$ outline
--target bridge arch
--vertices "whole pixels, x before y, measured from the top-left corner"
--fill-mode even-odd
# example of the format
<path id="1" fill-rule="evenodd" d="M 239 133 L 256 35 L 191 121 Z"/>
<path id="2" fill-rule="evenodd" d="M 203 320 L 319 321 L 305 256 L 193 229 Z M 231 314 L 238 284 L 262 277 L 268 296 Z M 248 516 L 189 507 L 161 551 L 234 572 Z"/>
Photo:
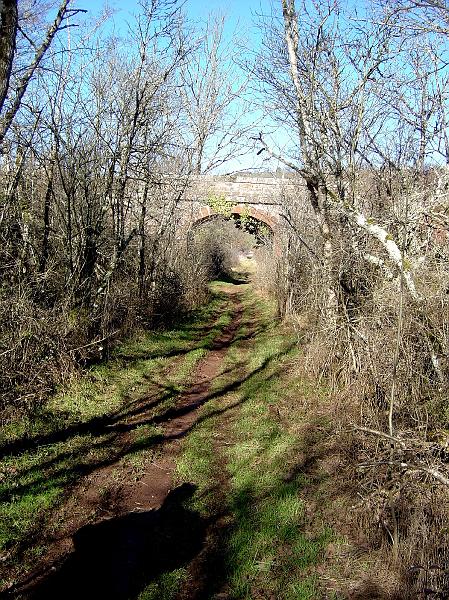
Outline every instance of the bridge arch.
<path id="1" fill-rule="evenodd" d="M 223 208 L 227 208 L 225 217 L 241 217 L 241 225 L 245 225 L 243 216 L 250 216 L 258 224 L 266 225 L 269 230 L 272 241 L 272 249 L 277 256 L 281 257 L 288 242 L 288 231 L 286 227 L 284 201 L 284 196 L 293 192 L 298 193 L 296 179 L 288 177 L 278 177 L 265 174 L 260 175 L 249 173 L 239 175 L 220 175 L 212 176 L 200 175 L 190 181 L 176 206 L 177 212 L 177 224 L 181 236 L 185 236 L 190 240 L 196 228 L 200 224 L 219 217 L 221 212 L 219 202 L 216 209 L 211 206 L 215 204 L 215 200 L 223 200 Z M 247 229 L 252 234 L 254 229 L 250 223 Z M 214 202 L 207 202 L 208 197 Z"/>
<path id="2" fill-rule="evenodd" d="M 202 206 L 198 212 L 193 217 L 190 224 L 190 230 L 216 217 L 224 216 L 226 218 L 229 213 L 229 217 L 249 217 L 267 226 L 273 238 L 275 237 L 279 223 L 279 219 L 276 217 L 247 204 L 236 204 L 224 215 L 216 211 L 211 207 L 207 205 Z"/>

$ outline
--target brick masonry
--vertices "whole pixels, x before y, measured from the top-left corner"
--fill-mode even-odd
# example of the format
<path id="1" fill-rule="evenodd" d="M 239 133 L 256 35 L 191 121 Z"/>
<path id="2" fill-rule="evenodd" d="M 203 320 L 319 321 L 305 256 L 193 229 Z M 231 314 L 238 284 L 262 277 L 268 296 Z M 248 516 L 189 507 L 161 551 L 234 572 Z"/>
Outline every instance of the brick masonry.
<path id="1" fill-rule="evenodd" d="M 211 217 L 215 214 L 213 209 L 209 206 L 207 200 L 212 197 L 223 197 L 234 204 L 231 210 L 232 214 L 246 214 L 268 225 L 276 236 L 280 234 L 279 230 L 282 224 L 283 208 L 282 198 L 283 194 L 299 184 L 290 178 L 240 176 L 199 176 L 191 182 L 178 206 L 179 214 L 183 229 L 189 229 L 196 224 Z"/>

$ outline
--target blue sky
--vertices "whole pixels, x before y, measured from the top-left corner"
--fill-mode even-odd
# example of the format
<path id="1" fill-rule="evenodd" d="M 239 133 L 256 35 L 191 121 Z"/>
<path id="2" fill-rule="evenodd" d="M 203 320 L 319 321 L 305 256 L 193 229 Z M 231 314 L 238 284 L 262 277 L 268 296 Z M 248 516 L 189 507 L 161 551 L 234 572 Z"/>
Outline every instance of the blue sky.
<path id="1" fill-rule="evenodd" d="M 229 18 L 229 27 L 233 29 L 240 28 L 254 32 L 253 24 L 255 19 L 254 14 L 262 12 L 266 13 L 271 11 L 272 0 L 186 0 L 184 7 L 185 12 L 192 21 L 197 22 L 206 19 L 209 13 L 216 12 L 224 13 Z M 116 11 L 114 18 L 116 26 L 120 28 L 123 23 L 127 20 L 132 13 L 138 12 L 138 0 L 109 0 L 106 4 Z M 81 8 L 86 8 L 94 13 L 98 13 L 105 4 L 104 0 L 77 0 L 76 4 Z M 273 1 L 280 4 L 279 0 Z"/>
<path id="2" fill-rule="evenodd" d="M 193 24 L 199 26 L 207 21 L 208 17 L 211 13 L 220 13 L 226 17 L 225 33 L 231 38 L 235 32 L 238 39 L 242 40 L 242 48 L 256 48 L 262 41 L 260 31 L 256 25 L 260 19 L 257 15 L 270 15 L 274 13 L 281 18 L 281 0 L 185 0 L 183 8 L 188 20 Z M 113 19 L 107 22 L 104 27 L 114 29 L 116 35 L 126 34 L 126 21 L 132 21 L 132 15 L 140 12 L 139 0 L 108 0 L 107 4 L 114 12 Z M 269 158 L 267 153 L 257 156 L 258 147 L 252 149 L 248 154 L 235 159 L 219 170 L 228 171 L 251 169 L 276 169 L 279 165 L 278 161 Z M 261 130 L 270 144 L 282 154 L 290 144 L 290 136 L 278 126 L 273 128 L 273 123 L 264 117 L 264 122 L 257 126 L 257 130 L 250 134 L 246 133 L 247 142 Z M 98 14 L 105 4 L 104 0 L 76 0 L 76 4 L 81 8 L 86 8 L 94 14 Z M 342 0 L 342 3 L 353 10 L 356 8 L 363 13 L 366 8 L 367 0 Z M 245 119 L 246 124 L 250 125 L 261 113 L 253 108 L 247 112 Z"/>
<path id="3" fill-rule="evenodd" d="M 258 15 L 275 15 L 281 18 L 281 0 L 184 0 L 183 9 L 189 21 L 200 28 L 202 24 L 206 22 L 211 13 L 220 13 L 226 17 L 226 32 L 230 39 L 234 31 L 243 42 L 238 48 L 247 49 L 251 60 L 251 50 L 263 42 L 260 32 L 256 26 Z M 104 29 L 111 31 L 115 29 L 115 35 L 126 34 L 126 21 L 132 21 L 132 15 L 140 12 L 139 0 L 108 0 L 108 4 L 114 11 L 114 17 L 104 25 Z M 263 131 L 265 138 L 281 155 L 288 154 L 288 150 L 294 148 L 289 133 L 271 122 L 265 113 L 263 120 L 254 132 L 245 134 L 249 144 L 258 131 Z M 253 168 L 269 168 L 274 169 L 278 166 L 277 161 L 270 161 L 269 166 L 265 163 L 267 152 L 257 158 L 257 148 L 253 148 L 248 155 L 240 158 L 235 158 L 224 170 L 237 170 Z M 350 18 L 365 18 L 370 4 L 369 0 L 341 0 L 341 4 Z M 75 0 L 76 7 L 86 8 L 93 13 L 92 18 L 99 13 L 104 5 L 104 0 Z M 252 106 L 245 105 L 245 122 L 248 128 L 261 113 L 254 110 Z M 313 5 L 312 0 L 306 0 L 306 5 Z M 269 109 L 262 111 L 270 116 Z M 297 6 L 302 4 L 297 0 Z M 248 94 L 250 102 L 252 97 Z M 351 21 L 347 21 L 351 27 Z"/>

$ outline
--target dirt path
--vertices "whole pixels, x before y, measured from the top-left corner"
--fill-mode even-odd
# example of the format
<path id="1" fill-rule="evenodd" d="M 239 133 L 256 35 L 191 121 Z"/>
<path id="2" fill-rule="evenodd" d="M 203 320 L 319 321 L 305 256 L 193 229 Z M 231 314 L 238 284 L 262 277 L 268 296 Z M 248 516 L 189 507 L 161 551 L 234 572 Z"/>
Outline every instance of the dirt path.
<path id="1" fill-rule="evenodd" d="M 231 323 L 213 343 L 213 348 L 199 363 L 196 369 L 194 377 L 195 382 L 188 391 L 180 396 L 174 408 L 153 420 L 157 423 L 164 423 L 164 430 L 163 437 L 165 441 L 157 461 L 147 467 L 145 476 L 136 484 L 130 483 L 126 484 L 122 507 L 124 511 L 156 509 L 162 505 L 172 486 L 176 457 L 179 453 L 182 438 L 190 431 L 198 418 L 199 410 L 208 399 L 212 382 L 219 372 L 222 363 L 241 321 L 242 307 L 238 293 L 234 291 L 228 291 L 234 305 L 234 313 Z"/>
<path id="2" fill-rule="evenodd" d="M 200 409 L 210 396 L 211 384 L 219 372 L 224 359 L 240 325 L 243 311 L 239 289 L 229 286 L 226 290 L 232 303 L 233 312 L 231 322 L 214 341 L 212 348 L 199 362 L 194 372 L 193 383 L 188 390 L 180 395 L 174 407 L 155 417 L 142 406 L 142 410 L 133 410 L 133 415 L 113 424 L 118 433 L 113 445 L 124 450 L 132 444 L 135 428 L 149 420 L 164 428 L 154 458 L 145 464 L 138 478 L 130 465 L 117 470 L 117 464 L 111 464 L 96 470 L 80 482 L 60 516 L 65 518 L 64 524 L 50 543 L 50 549 L 43 562 L 22 586 L 8 593 L 6 597 L 43 599 L 96 598 L 120 599 L 131 598 L 141 589 L 143 572 L 147 581 L 165 570 L 175 568 L 197 553 L 203 541 L 206 527 L 197 516 L 184 508 L 182 503 L 195 492 L 187 483 L 171 493 L 174 472 L 182 441 L 198 419 Z M 98 516 L 86 526 L 85 516 L 90 510 Z"/>

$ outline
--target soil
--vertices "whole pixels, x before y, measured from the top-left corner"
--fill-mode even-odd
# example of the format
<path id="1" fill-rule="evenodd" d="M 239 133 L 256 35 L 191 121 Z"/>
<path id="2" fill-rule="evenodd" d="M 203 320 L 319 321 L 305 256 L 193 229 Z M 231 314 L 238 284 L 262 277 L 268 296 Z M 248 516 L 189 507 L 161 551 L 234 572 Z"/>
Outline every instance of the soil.
<path id="1" fill-rule="evenodd" d="M 184 484 L 173 489 L 173 476 L 183 437 L 191 430 L 198 418 L 202 405 L 209 399 L 211 384 L 216 376 L 239 327 L 243 311 L 238 290 L 230 286 L 226 290 L 233 302 L 234 310 L 232 321 L 215 341 L 212 348 L 198 364 L 193 377 L 194 384 L 178 398 L 176 406 L 151 421 L 163 427 L 163 433 L 151 461 L 147 462 L 141 472 L 125 462 L 119 469 L 115 463 L 105 466 L 82 478 L 54 519 L 63 523 L 47 541 L 47 551 L 27 580 L 5 594 L 5 598 L 27 598 L 35 600 L 108 598 L 108 600 L 126 600 L 137 597 L 138 593 L 162 572 L 176 569 L 193 560 L 195 570 L 204 561 L 193 558 L 205 555 L 205 549 L 214 539 L 216 532 L 196 513 L 184 507 L 185 501 L 194 494 L 195 488 L 192 484 Z M 113 426 L 118 433 L 114 443 L 122 457 L 133 440 L 133 433 L 126 425 L 136 426 L 149 420 L 152 414 L 147 412 L 153 404 L 146 399 L 132 412 L 133 416 L 117 421 Z M 199 597 L 193 588 L 188 598 Z"/>

